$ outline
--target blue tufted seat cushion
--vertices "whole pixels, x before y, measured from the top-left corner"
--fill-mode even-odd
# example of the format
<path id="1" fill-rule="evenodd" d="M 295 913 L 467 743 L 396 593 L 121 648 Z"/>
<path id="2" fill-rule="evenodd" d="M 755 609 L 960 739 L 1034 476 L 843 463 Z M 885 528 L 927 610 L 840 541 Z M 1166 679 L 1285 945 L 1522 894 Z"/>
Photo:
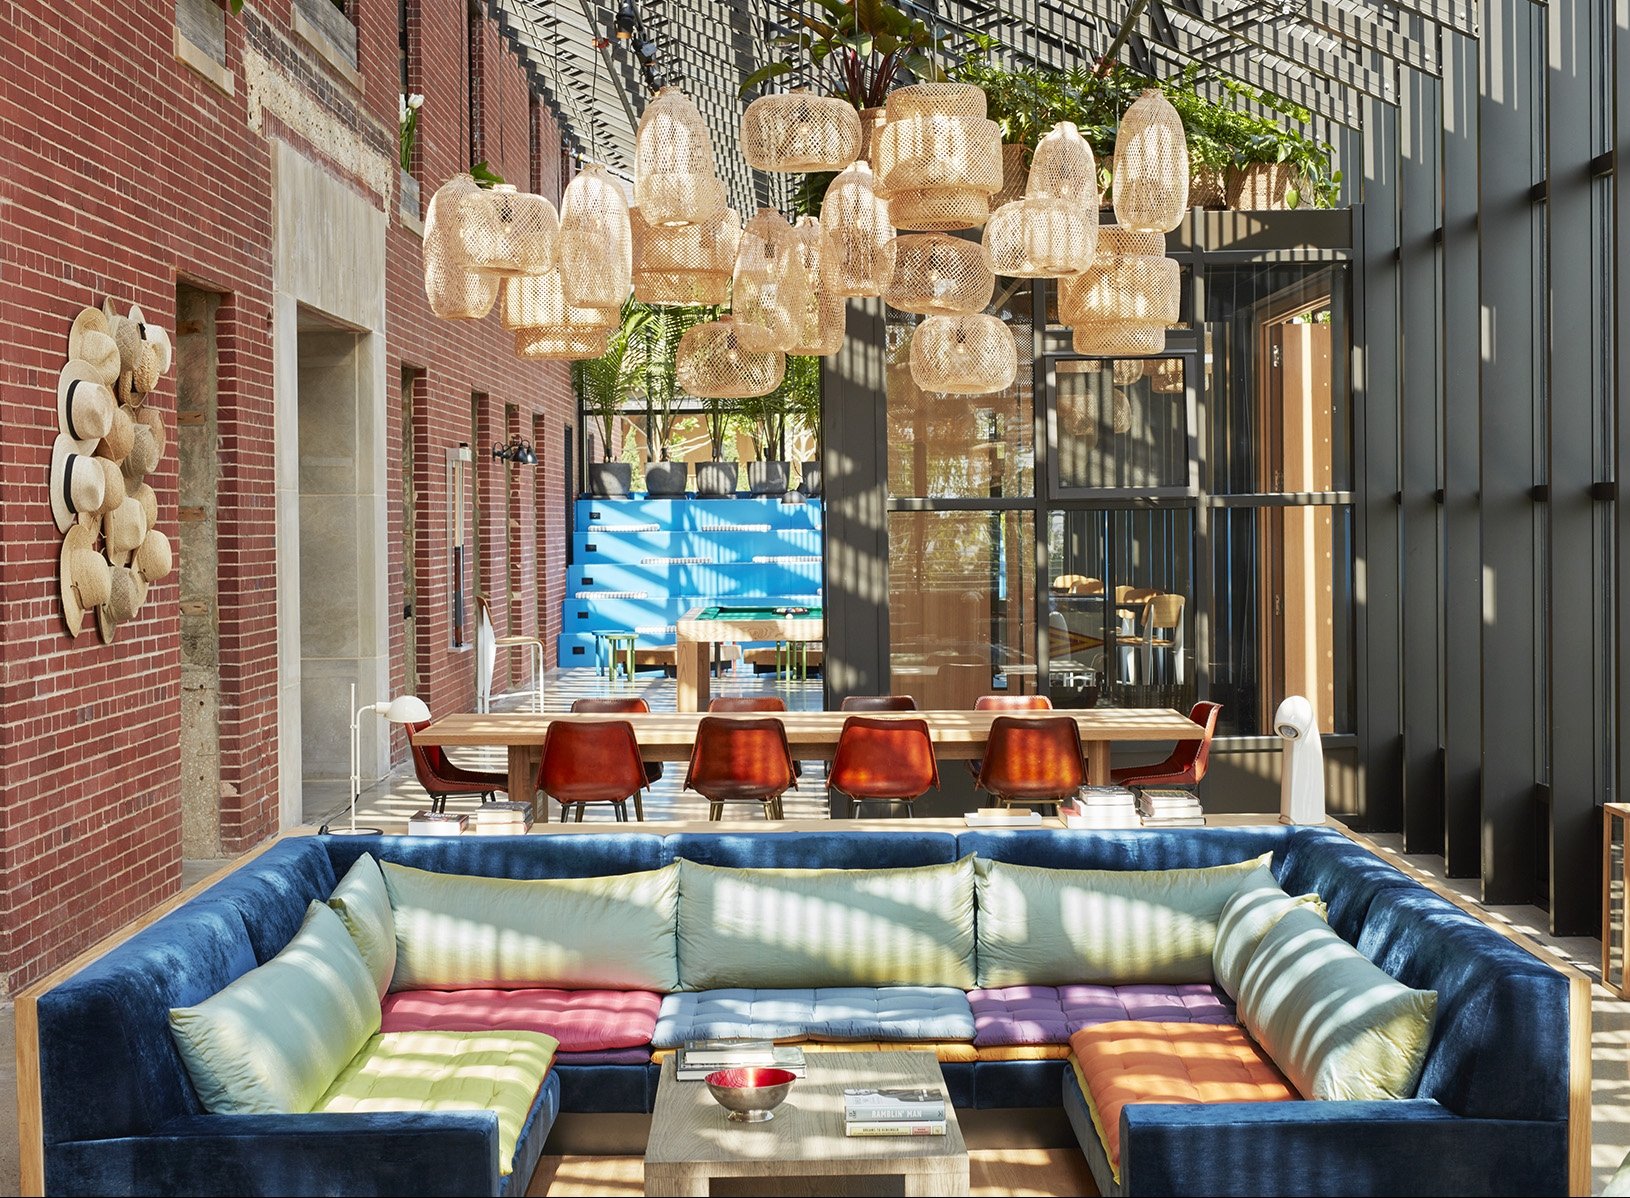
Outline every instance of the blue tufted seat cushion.
<path id="1" fill-rule="evenodd" d="M 674 1048 L 691 1039 L 718 1037 L 756 1037 L 787 1041 L 973 1041 L 975 1034 L 974 1019 L 966 992 L 951 987 L 925 986 L 807 988 L 803 989 L 722 989 L 670 994 L 663 1000 L 652 1042 L 654 1049 Z"/>

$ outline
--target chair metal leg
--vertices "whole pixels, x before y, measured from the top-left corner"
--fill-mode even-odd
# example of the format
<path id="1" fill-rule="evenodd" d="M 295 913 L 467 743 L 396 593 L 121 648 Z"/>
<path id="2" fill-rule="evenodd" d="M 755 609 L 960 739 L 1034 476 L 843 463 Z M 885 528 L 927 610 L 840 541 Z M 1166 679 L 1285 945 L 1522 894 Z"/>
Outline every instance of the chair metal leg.
<path id="1" fill-rule="evenodd" d="M 575 822 L 580 823 L 584 821 L 587 804 L 579 802 L 576 806 L 576 811 Z"/>
<path id="2" fill-rule="evenodd" d="M 711 821 L 718 821 L 722 819 L 723 804 L 719 802 L 710 802 L 708 819 Z"/>
<path id="3" fill-rule="evenodd" d="M 614 807 L 615 818 L 617 822 L 628 822 L 628 815 L 626 805 L 626 800 L 615 802 Z"/>
<path id="4" fill-rule="evenodd" d="M 643 790 L 634 793 L 633 798 L 636 820 L 640 822 L 644 822 L 643 805 L 642 798 L 643 794 Z"/>

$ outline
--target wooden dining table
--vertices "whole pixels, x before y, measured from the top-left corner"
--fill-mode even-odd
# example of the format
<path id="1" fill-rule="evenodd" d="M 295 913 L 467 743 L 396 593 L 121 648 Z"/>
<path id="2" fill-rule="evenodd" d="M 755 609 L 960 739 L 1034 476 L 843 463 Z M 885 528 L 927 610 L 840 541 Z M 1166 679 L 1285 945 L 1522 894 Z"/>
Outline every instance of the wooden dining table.
<path id="1" fill-rule="evenodd" d="M 510 797 L 533 799 L 542 748 L 549 726 L 556 721 L 593 722 L 625 720 L 633 725 L 643 759 L 650 761 L 689 761 L 698 724 L 708 713 L 686 712 L 583 714 L 516 712 L 512 713 L 460 713 L 443 716 L 415 734 L 417 742 L 449 748 L 502 746 L 507 752 Z M 1178 711 L 1170 709 L 1099 708 L 1037 712 L 938 710 L 892 713 L 864 713 L 869 717 L 926 720 L 939 759 L 972 760 L 982 758 L 993 719 L 1017 714 L 1075 721 L 1082 740 L 1089 784 L 1108 784 L 1112 746 L 1118 742 L 1160 742 L 1201 739 L 1203 729 Z M 848 713 L 839 711 L 792 711 L 714 716 L 721 719 L 777 718 L 782 722 L 794 759 L 831 760 Z M 539 818 L 548 821 L 548 805 L 543 803 Z"/>

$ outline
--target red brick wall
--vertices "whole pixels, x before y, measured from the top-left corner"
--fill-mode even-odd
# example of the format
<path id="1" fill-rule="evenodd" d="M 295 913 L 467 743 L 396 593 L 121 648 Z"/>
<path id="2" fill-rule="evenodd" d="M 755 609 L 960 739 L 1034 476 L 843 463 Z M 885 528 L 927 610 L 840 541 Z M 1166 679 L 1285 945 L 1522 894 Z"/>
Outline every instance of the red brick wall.
<path id="1" fill-rule="evenodd" d="M 44 487 L 55 428 L 53 393 L 74 312 L 110 294 L 173 330 L 177 280 L 225 293 L 219 316 L 219 584 L 223 848 L 237 852 L 277 832 L 277 629 L 271 302 L 273 243 L 269 137 L 280 137 L 342 179 L 347 168 L 272 117 L 251 129 L 244 65 L 246 48 L 280 64 L 328 114 L 381 154 L 394 155 L 398 97 L 397 0 L 354 0 L 362 87 L 357 89 L 290 32 L 289 0 L 263 0 L 227 22 L 227 66 L 236 79 L 228 96 L 174 57 L 174 0 L 136 0 L 126 5 L 56 6 L 0 1 L 0 211 L 6 213 L 0 252 L 0 509 L 9 514 L 0 545 L 0 993 L 24 985 L 175 891 L 180 867 L 179 625 L 175 576 L 153 586 L 145 606 L 111 646 L 65 634 L 57 597 L 58 536 Z M 451 652 L 446 581 L 445 450 L 470 438 L 470 394 L 485 392 L 502 428 L 503 404 L 517 405 L 523 429 L 546 428 L 539 469 L 517 468 L 524 578 L 537 574 L 549 590 L 536 603 L 553 621 L 561 596 L 564 554 L 556 456 L 573 408 L 565 367 L 519 363 L 497 319 L 458 325 L 433 319 L 423 298 L 419 235 L 395 215 L 392 196 L 386 250 L 387 499 L 391 538 L 386 611 L 402 611 L 399 380 L 404 363 L 426 371 L 417 439 L 420 693 L 436 712 L 469 707 L 474 697 L 470 654 Z M 466 0 L 421 0 L 412 87 L 426 95 L 414 163 L 425 194 L 467 163 Z M 495 170 L 524 185 L 531 177 L 532 119 L 524 77 L 493 23 L 483 21 L 481 110 L 484 153 Z M 185 555 L 173 443 L 154 477 L 162 528 Z M 503 475 L 479 443 L 472 464 L 489 496 L 482 518 L 503 520 L 507 501 L 491 491 Z M 558 175 L 558 137 L 544 112 L 538 142 L 545 181 Z M 486 536 L 483 578 L 503 578 L 502 536 Z M 174 372 L 149 400 L 174 424 Z M 402 622 L 393 617 L 391 650 L 400 684 Z"/>

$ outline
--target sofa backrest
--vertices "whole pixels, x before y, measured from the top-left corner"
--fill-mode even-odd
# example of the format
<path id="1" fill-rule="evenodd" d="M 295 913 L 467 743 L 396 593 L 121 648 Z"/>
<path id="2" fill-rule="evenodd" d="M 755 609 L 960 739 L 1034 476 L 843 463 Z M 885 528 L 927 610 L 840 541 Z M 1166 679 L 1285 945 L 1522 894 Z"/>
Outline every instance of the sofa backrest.
<path id="1" fill-rule="evenodd" d="M 684 858 L 701 864 L 725 867 L 795 869 L 834 868 L 887 869 L 952 863 L 968 850 L 958 848 L 958 836 L 948 832 L 863 832 L 836 831 L 807 833 L 679 833 L 666 837 L 669 859 Z"/>
<path id="2" fill-rule="evenodd" d="M 376 836 L 322 837 L 335 877 L 342 877 L 363 853 L 370 853 L 375 859 L 438 872 L 520 880 L 604 876 L 659 869 L 673 860 L 664 843 L 671 837 L 646 832 L 500 836 L 468 835 L 454 837 Z"/>
<path id="3" fill-rule="evenodd" d="M 1104 831 L 1085 834 L 1072 830 L 981 830 L 957 834 L 957 851 L 1012 864 L 1060 869 L 1143 870 L 1209 867 L 1237 863 L 1271 851 L 1274 855 L 1272 867 L 1277 875 L 1295 829 L 1285 826 L 1265 825 L 1239 828 L 1203 828 L 1162 831 L 1146 830 Z"/>
<path id="4" fill-rule="evenodd" d="M 299 836 L 280 841 L 204 892 L 199 899 L 225 902 L 239 909 L 259 963 L 265 963 L 282 950 L 299 930 L 311 901 L 326 901 L 338 881 L 323 842 L 335 838 Z"/>

